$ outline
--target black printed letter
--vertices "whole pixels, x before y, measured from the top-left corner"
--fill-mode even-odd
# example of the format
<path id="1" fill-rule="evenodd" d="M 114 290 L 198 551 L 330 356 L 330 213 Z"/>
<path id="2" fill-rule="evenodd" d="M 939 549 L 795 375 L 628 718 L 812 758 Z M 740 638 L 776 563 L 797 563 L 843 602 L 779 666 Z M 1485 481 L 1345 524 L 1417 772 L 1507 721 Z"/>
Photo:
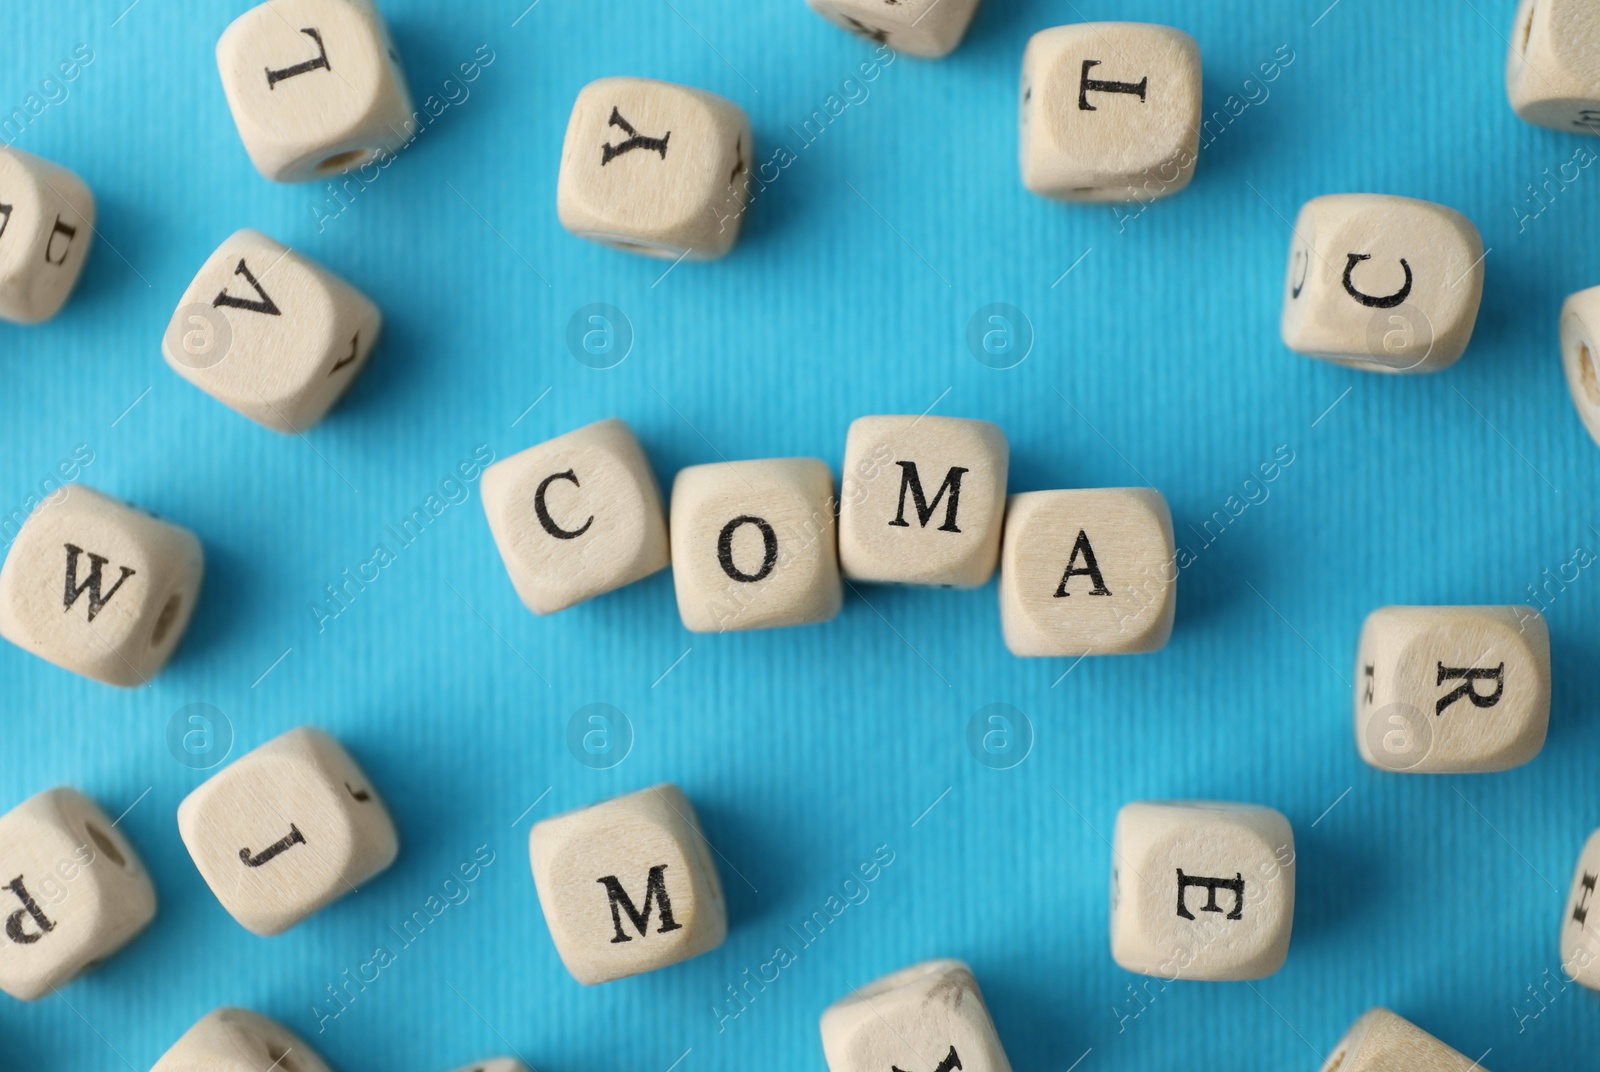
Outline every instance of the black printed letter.
<path id="1" fill-rule="evenodd" d="M 1370 255 L 1357 254 L 1351 253 L 1342 280 L 1348 294 L 1364 306 L 1379 309 L 1388 309 L 1397 307 L 1402 304 L 1411 292 L 1414 283 L 1412 271 L 1404 258 L 1398 262 L 1404 271 L 1405 281 L 1400 290 L 1389 296 L 1374 296 L 1363 293 L 1356 288 L 1353 281 L 1353 273 L 1357 266 L 1363 262 L 1371 259 Z"/>
<path id="2" fill-rule="evenodd" d="M 906 495 L 909 488 L 913 498 L 914 507 L 922 527 L 926 527 L 944 495 L 949 492 L 949 497 L 944 524 L 940 526 L 938 531 L 957 533 L 961 531 L 956 524 L 958 506 L 962 477 L 969 469 L 952 466 L 931 503 L 926 500 L 916 463 L 907 461 L 896 461 L 903 471 L 897 518 L 888 524 L 897 527 L 910 527 L 904 516 Z"/>
<path id="3" fill-rule="evenodd" d="M 1220 914 L 1223 910 L 1217 903 L 1218 889 L 1230 890 L 1235 896 L 1235 905 L 1225 918 L 1232 920 L 1241 920 L 1245 891 L 1245 882 L 1240 872 L 1232 879 L 1208 878 L 1187 876 L 1180 867 L 1177 871 L 1178 892 L 1177 897 L 1177 916 L 1192 920 L 1196 918 L 1185 905 L 1185 891 L 1191 887 L 1202 887 L 1208 890 L 1208 902 L 1199 911 Z"/>
<path id="4" fill-rule="evenodd" d="M 266 69 L 266 74 L 269 91 L 275 88 L 277 82 L 319 69 L 331 70 L 322 38 L 319 31 L 314 28 L 303 28 L 300 32 L 312 38 L 318 46 L 319 53 L 318 58 L 278 70 Z"/>
<path id="5" fill-rule="evenodd" d="M 1439 662 L 1436 684 L 1441 685 L 1450 680 L 1459 680 L 1463 683 L 1437 701 L 1436 716 L 1440 716 L 1452 703 L 1467 697 L 1477 708 L 1489 708 L 1497 705 L 1502 697 L 1504 688 L 1504 662 L 1494 669 L 1448 668 Z M 1492 679 L 1497 683 L 1493 693 L 1485 695 L 1478 692 L 1473 682 Z"/>
<path id="6" fill-rule="evenodd" d="M 1088 95 L 1090 91 L 1137 95 L 1142 102 L 1147 102 L 1148 76 L 1135 83 L 1096 80 L 1090 78 L 1090 72 L 1093 67 L 1100 65 L 1099 60 L 1084 60 L 1082 69 L 1079 104 L 1080 110 L 1089 111 L 1099 110 L 1089 102 Z"/>
<path id="7" fill-rule="evenodd" d="M 683 928 L 673 918 L 671 904 L 666 890 L 663 873 L 668 865 L 662 864 L 649 869 L 643 909 L 637 909 L 615 876 L 607 876 L 595 880 L 606 888 L 615 929 L 612 944 L 628 942 L 633 939 L 623 931 L 621 916 L 624 911 L 642 938 L 646 935 L 653 902 L 659 906 L 661 923 L 657 934 Z"/>
<path id="8" fill-rule="evenodd" d="M 70 251 L 71 245 L 77 233 L 77 228 L 63 223 L 58 215 L 55 221 L 54 227 L 47 243 L 45 254 L 46 263 L 58 266 L 63 265 Z M 56 240 L 58 236 L 65 236 L 65 243 L 61 248 L 59 256 L 51 256 L 56 247 Z"/>
<path id="9" fill-rule="evenodd" d="M 771 525 L 764 519 L 746 515 L 730 520 L 720 532 L 717 547 L 718 561 L 725 573 L 734 580 L 744 583 L 754 583 L 765 579 L 772 571 L 776 564 L 778 549 L 777 537 Z M 740 527 L 747 524 L 756 525 L 763 537 L 764 550 L 762 565 L 755 574 L 745 574 L 734 563 L 732 553 L 733 536 Z"/>
<path id="10" fill-rule="evenodd" d="M 91 568 L 88 578 L 80 586 L 77 581 L 77 567 L 79 555 L 83 553 L 82 549 L 72 544 L 64 544 L 67 553 L 64 594 L 64 610 L 69 610 L 86 590 L 89 595 L 87 619 L 91 623 L 97 614 L 116 593 L 127 578 L 135 574 L 135 569 L 120 566 L 121 575 L 113 586 L 102 594 L 102 570 L 108 560 L 91 552 L 89 556 Z"/>
<path id="11" fill-rule="evenodd" d="M 546 503 L 546 493 L 550 484 L 558 480 L 569 481 L 576 487 L 581 486 L 573 470 L 553 474 L 543 479 L 536 489 L 534 500 L 536 515 L 541 525 L 548 534 L 558 539 L 567 540 L 576 539 L 588 531 L 594 519 L 593 514 L 576 530 L 566 530 L 560 527 L 549 514 Z"/>
<path id="12" fill-rule="evenodd" d="M 23 908 L 13 913 L 7 920 L 5 930 L 11 941 L 18 944 L 32 944 L 54 929 L 55 924 L 47 918 L 23 885 L 23 876 L 19 875 L 3 888 L 15 894 L 22 903 Z M 31 933 L 25 930 L 25 915 L 31 917 L 38 930 Z"/>
<path id="13" fill-rule="evenodd" d="M 1060 598 L 1070 597 L 1071 593 L 1067 590 L 1070 579 L 1075 576 L 1087 576 L 1093 581 L 1094 587 L 1088 594 L 1092 596 L 1109 596 L 1113 594 L 1106 586 L 1098 566 L 1094 552 L 1085 530 L 1080 530 L 1070 558 L 1055 597 Z M 1084 566 L 1074 568 L 1081 555 L 1084 562 Z"/>
<path id="14" fill-rule="evenodd" d="M 249 269 L 244 258 L 241 259 L 233 274 L 243 276 L 259 296 L 259 301 L 237 298 L 228 294 L 225 287 L 214 300 L 213 307 L 233 307 L 267 315 L 280 316 L 281 312 Z"/>

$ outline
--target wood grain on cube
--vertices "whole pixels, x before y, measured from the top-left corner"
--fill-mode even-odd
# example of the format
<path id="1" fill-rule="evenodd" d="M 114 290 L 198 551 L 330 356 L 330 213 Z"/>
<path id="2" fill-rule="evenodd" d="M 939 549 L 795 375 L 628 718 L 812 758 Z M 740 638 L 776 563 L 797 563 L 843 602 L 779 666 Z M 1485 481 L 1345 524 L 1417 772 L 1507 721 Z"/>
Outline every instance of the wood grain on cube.
<path id="1" fill-rule="evenodd" d="M 389 812 L 369 780 L 345 749 L 323 731 L 302 726 L 260 746 L 211 777 L 183 800 L 178 811 L 179 832 L 196 866 L 220 902 L 243 927 L 263 936 L 279 934 L 389 867 L 398 853 L 398 837 Z"/>
<path id="2" fill-rule="evenodd" d="M 524 450 L 487 468 L 482 478 L 483 503 L 497 547 L 518 594 L 530 610 L 548 615 L 649 576 L 670 563 L 668 532 L 660 491 L 642 447 L 627 424 L 611 417 Z"/>
<path id="3" fill-rule="evenodd" d="M 1333 1049 L 1322 1067 L 1321 1072 L 1489 1072 L 1486 1066 L 1465 1056 L 1387 1009 L 1374 1008 L 1358 1019 Z"/>
<path id="4" fill-rule="evenodd" d="M 74 289 L 85 264 L 94 233 L 96 206 L 89 188 L 76 174 L 44 159 L 0 144 L 0 319 L 29 325 L 50 319 L 60 311 Z"/>
<path id="5" fill-rule="evenodd" d="M 1140 653 L 1161 649 L 1170 638 L 1176 607 L 1177 564 L 1170 510 L 1164 497 L 1151 488 L 1029 492 L 1011 496 L 1007 508 L 1000 569 L 1000 608 L 1005 640 L 1013 654 L 1021 656 L 1073 656 Z"/>
<path id="6" fill-rule="evenodd" d="M 1547 734 L 1551 697 L 1549 630 L 1541 614 L 1527 606 L 1448 607 L 1393 607 L 1374 610 L 1364 625 L 1358 647 L 1355 684 L 1355 732 L 1361 755 L 1369 764 L 1383 770 L 1420 773 L 1469 773 L 1505 770 L 1531 761 L 1542 749 Z"/>
<path id="7" fill-rule="evenodd" d="M 0 952 L 0 989 L 21 1000 L 34 1000 L 56 991 L 85 970 L 115 954 L 147 926 L 156 913 L 156 895 L 149 875 L 132 846 L 100 807 L 73 788 L 58 788 L 35 795 L 0 818 Z"/>
<path id="8" fill-rule="evenodd" d="M 812 9 L 834 24 L 861 37 L 899 52 L 923 58 L 939 58 L 953 51 L 962 40 L 979 6 L 979 0 L 807 0 Z"/>
<path id="9" fill-rule="evenodd" d="M 1507 95 L 1516 113 L 1526 122 L 1572 133 L 1600 134 L 1600 10 L 1589 0 L 1522 0 L 1514 17 L 1506 74 Z"/>
<path id="10" fill-rule="evenodd" d="M 1569 392 L 1579 416 L 1592 439 L 1600 445 L 1600 378 L 1597 374 L 1596 363 L 1600 356 L 1600 300 L 1600 287 L 1592 287 L 1571 295 L 1564 302 L 1560 318 L 1560 341 L 1563 367 Z"/>
<path id="11" fill-rule="evenodd" d="M 383 318 L 375 305 L 352 286 L 309 259 L 257 231 L 245 229 L 233 234 L 209 257 L 183 295 L 162 339 L 163 356 L 175 372 L 231 409 L 277 432 L 298 433 L 318 422 L 352 384 L 366 364 L 380 333 Z"/>
<path id="12" fill-rule="evenodd" d="M 828 1072 L 1010 1072 L 1010 1065 L 970 967 L 958 960 L 943 959 L 918 963 L 863 986 L 826 1009 L 820 1023 Z"/>
<path id="13" fill-rule="evenodd" d="M 193 1025 L 152 1067 L 151 1072 L 330 1072 L 329 1067 L 307 1043 L 283 1026 L 254 1012 L 239 1008 L 223 1007 L 215 1010 Z"/>
<path id="14" fill-rule="evenodd" d="M 802 625 L 830 620 L 840 612 L 842 601 L 834 517 L 834 485 L 828 465 L 816 459 L 788 458 L 711 464 L 685 468 L 674 479 L 670 511 L 673 575 L 680 615 L 686 628 L 696 632 L 719 632 Z"/>
<path id="15" fill-rule="evenodd" d="M 1111 947 L 1115 961 L 1129 971 L 1168 979 L 1243 980 L 1267 977 L 1281 968 L 1288 954 L 1295 904 L 1295 853 L 1292 829 L 1284 815 L 1267 807 L 1215 802 L 1140 802 L 1127 805 L 1118 814 L 1113 841 L 1111 912 Z"/>
<path id="16" fill-rule="evenodd" d="M 864 581 L 979 588 L 991 578 L 998 562 L 1006 499 L 1009 447 L 1001 428 L 981 420 L 923 416 L 867 416 L 852 422 L 847 436 L 839 515 L 840 563 L 846 577 Z"/>
<path id="17" fill-rule="evenodd" d="M 582 984 L 595 984 L 654 970 L 694 957 L 722 944 L 728 925 L 722 888 L 695 811 L 683 792 L 671 784 L 662 784 L 539 822 L 530 832 L 530 859 L 540 905 L 557 951 L 569 972 Z"/>
<path id="18" fill-rule="evenodd" d="M 76 483 L 64 488 L 40 504 L 24 523 L 0 568 L 0 635 L 19 647 L 68 670 L 105 683 L 127 687 L 146 685 L 172 655 L 193 613 L 203 577 L 203 557 L 198 539 L 190 531 Z"/>
<path id="19" fill-rule="evenodd" d="M 1024 55 L 1020 95 L 1020 159 L 1023 182 L 1030 191 L 1045 197 L 1078 202 L 1146 202 L 1178 193 L 1190 183 L 1198 159 L 1202 89 L 1199 45 L 1187 33 L 1165 26 L 1127 22 L 1077 23 L 1038 32 L 1029 41 Z"/>
<path id="20" fill-rule="evenodd" d="M 1566 976 L 1587 987 L 1600 991 L 1600 894 L 1596 891 L 1600 883 L 1600 830 L 1585 842 L 1574 872 L 1569 895 L 1561 925 L 1560 946 L 1562 969 Z"/>
<path id="21" fill-rule="evenodd" d="M 754 152 L 751 124 L 741 107 L 715 94 L 675 84 L 638 78 L 614 77 L 591 82 L 579 94 L 570 119 L 562 151 L 558 190 L 558 212 L 561 224 L 575 235 L 631 252 L 668 258 L 711 259 L 726 255 L 736 242 L 748 203 Z"/>
<path id="22" fill-rule="evenodd" d="M 1303 207 L 1293 229 L 1281 322 L 1282 341 L 1292 350 L 1363 370 L 1390 373 L 1429 373 L 1451 366 L 1465 352 L 1474 331 L 1483 287 L 1485 250 L 1478 230 L 1464 215 L 1444 206 L 1411 198 L 1371 194 L 1340 194 L 1315 198 Z"/>
<path id="23" fill-rule="evenodd" d="M 268 179 L 289 183 L 311 181 L 344 173 L 405 147 L 419 126 L 398 57 L 385 24 L 371 0 L 271 0 L 247 11 L 226 28 L 217 44 L 216 55 L 223 88 L 242 142 L 256 168 Z"/>

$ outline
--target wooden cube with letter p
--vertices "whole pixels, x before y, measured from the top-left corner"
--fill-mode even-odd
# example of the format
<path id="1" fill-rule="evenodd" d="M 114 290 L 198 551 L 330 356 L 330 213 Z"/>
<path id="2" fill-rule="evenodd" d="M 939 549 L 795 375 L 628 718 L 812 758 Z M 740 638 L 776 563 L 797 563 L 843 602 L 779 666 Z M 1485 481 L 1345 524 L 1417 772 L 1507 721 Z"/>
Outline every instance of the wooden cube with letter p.
<path id="1" fill-rule="evenodd" d="M 661 968 L 708 951 L 722 943 L 728 926 L 722 888 L 694 809 L 681 790 L 670 784 L 662 784 L 536 823 L 530 834 L 530 860 L 539 900 L 556 949 L 567 969 L 581 984 L 596 984 Z"/>
<path id="2" fill-rule="evenodd" d="M 1321 1072 L 1489 1072 L 1480 1062 L 1472 1060 L 1393 1012 L 1383 1008 L 1373 1008 L 1360 1017 L 1336 1044 L 1323 1066 Z"/>
<path id="3" fill-rule="evenodd" d="M 90 189 L 76 174 L 50 162 L 0 143 L 0 319 L 29 325 L 52 318 L 65 304 L 83 271 L 94 230 L 96 207 Z"/>
<path id="4" fill-rule="evenodd" d="M 1010 1072 L 1010 1065 L 970 967 L 958 960 L 940 959 L 914 965 L 867 984 L 826 1009 L 820 1024 L 828 1072 Z"/>
<path id="5" fill-rule="evenodd" d="M 222 1007 L 215 1010 L 193 1025 L 152 1067 L 151 1072 L 331 1072 L 325 1062 L 299 1037 L 273 1020 L 241 1008 Z"/>

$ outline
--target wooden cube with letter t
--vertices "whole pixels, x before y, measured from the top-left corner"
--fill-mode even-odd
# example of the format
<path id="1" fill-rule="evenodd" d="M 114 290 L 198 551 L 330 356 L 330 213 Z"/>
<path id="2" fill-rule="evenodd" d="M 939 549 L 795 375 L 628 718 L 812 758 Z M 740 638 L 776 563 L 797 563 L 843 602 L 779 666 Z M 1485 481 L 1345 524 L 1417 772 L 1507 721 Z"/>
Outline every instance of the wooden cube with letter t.
<path id="1" fill-rule="evenodd" d="M 530 832 L 530 860 L 539 900 L 556 949 L 567 969 L 582 984 L 596 984 L 665 967 L 716 948 L 727 934 L 726 910 L 721 885 L 693 807 L 679 787 L 662 784 L 539 822 Z"/>
<path id="2" fill-rule="evenodd" d="M 820 1025 L 828 1072 L 1010 1072 L 1011 1067 L 972 972 L 964 962 L 951 959 L 926 961 L 900 970 L 857 989 L 825 1010 Z"/>

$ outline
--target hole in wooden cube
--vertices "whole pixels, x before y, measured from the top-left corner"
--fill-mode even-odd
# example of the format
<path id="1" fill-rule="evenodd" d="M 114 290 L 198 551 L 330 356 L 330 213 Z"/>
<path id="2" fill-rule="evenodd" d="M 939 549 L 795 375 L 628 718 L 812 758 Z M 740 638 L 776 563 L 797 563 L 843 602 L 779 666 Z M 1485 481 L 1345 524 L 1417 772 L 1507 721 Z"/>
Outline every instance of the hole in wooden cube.
<path id="1" fill-rule="evenodd" d="M 0 144 L 0 319 L 26 324 L 39 323 L 56 315 L 65 304 L 81 274 L 93 236 L 96 210 L 92 192 L 76 174 L 43 159 Z"/>
<path id="2" fill-rule="evenodd" d="M 278 182 L 303 182 L 321 178 L 406 146 L 418 125 L 405 79 L 397 63 L 386 25 L 370 0 L 271 0 L 243 14 L 224 31 L 215 50 L 224 91 L 241 139 L 253 163 L 264 176 Z"/>
<path id="3" fill-rule="evenodd" d="M 840 563 L 846 577 L 866 581 L 977 588 L 988 582 L 998 562 L 1005 505 L 1010 448 L 1001 429 L 985 421 L 943 417 L 871 416 L 854 420 L 847 434 L 839 516 Z"/>
<path id="4" fill-rule="evenodd" d="M 1516 114 L 1528 123 L 1576 133 L 1600 133 L 1600 26 L 1590 0 L 1523 0 L 1514 18 L 1512 39 L 1506 67 L 1507 96 Z"/>
<path id="5" fill-rule="evenodd" d="M 151 1072 L 310 1072 L 330 1072 L 328 1066 L 304 1041 L 276 1022 L 244 1009 L 223 1007 L 215 1010 L 192 1026 L 152 1067 Z"/>
<path id="6" fill-rule="evenodd" d="M 37 1000 L 119 951 L 148 925 L 157 910 L 151 879 L 132 848 L 95 803 L 72 788 L 57 788 L 34 796 L 0 818 L 0 978 L 0 989 L 21 1000 Z"/>
<path id="7" fill-rule="evenodd" d="M 1028 190 L 1045 197 L 1084 202 L 1147 202 L 1177 193 L 1190 183 L 1198 157 L 1202 88 L 1199 46 L 1187 33 L 1164 26 L 1126 22 L 1064 25 L 1036 33 L 1028 42 L 1023 61 L 1020 113 L 1020 157 L 1022 178 Z"/>
<path id="8" fill-rule="evenodd" d="M 186 628 L 203 576 L 201 545 L 191 532 L 80 485 L 67 486 L 38 506 L 25 522 L 0 569 L 0 635 L 27 651 L 74 672 L 110 684 L 128 687 L 146 684 L 168 660 Z"/>
<path id="9" fill-rule="evenodd" d="M 1590 325 L 1600 323 L 1600 286 L 1574 293 L 1565 300 L 1560 317 L 1560 340 L 1563 366 L 1570 394 L 1578 414 L 1591 438 L 1600 444 L 1600 384 L 1595 367 L 1596 336 Z"/>
<path id="10" fill-rule="evenodd" d="M 550 614 L 649 576 L 669 564 L 669 542 L 660 491 L 643 450 L 627 423 L 611 417 L 537 445 L 490 466 L 482 476 L 483 503 L 496 544 L 519 596 L 534 613 Z"/>
<path id="11" fill-rule="evenodd" d="M 1000 571 L 1000 608 L 1005 640 L 1012 653 L 1021 656 L 1076 656 L 1149 652 L 1162 648 L 1171 635 L 1176 605 L 1177 565 L 1170 511 L 1165 498 L 1151 488 L 1030 492 L 1012 496 L 1007 507 Z"/>
<path id="12" fill-rule="evenodd" d="M 220 902 L 241 925 L 263 937 L 281 933 L 386 869 L 398 854 L 397 834 L 386 806 L 352 757 L 328 734 L 310 727 L 301 727 L 264 744 L 211 777 L 183 800 L 178 811 L 179 832 L 198 870 Z"/>
<path id="13" fill-rule="evenodd" d="M 163 337 L 163 356 L 175 372 L 231 409 L 277 432 L 298 433 L 318 422 L 352 384 L 367 362 L 381 330 L 382 318 L 376 306 L 359 291 L 318 264 L 258 232 L 246 229 L 233 234 L 209 257 L 183 295 Z"/>
<path id="14" fill-rule="evenodd" d="M 531 865 L 541 907 L 556 948 L 567 969 L 582 984 L 596 984 L 665 967 L 713 949 L 723 941 L 728 926 L 722 888 L 693 807 L 677 786 L 662 784 L 536 823 L 530 834 Z"/>
<path id="15" fill-rule="evenodd" d="M 1269 808 L 1239 804 L 1200 802 L 1140 802 L 1127 805 L 1118 813 L 1113 844 L 1111 944 L 1115 962 L 1129 971 L 1170 979 L 1241 980 L 1267 977 L 1284 965 L 1290 941 L 1295 897 L 1295 854 L 1292 830 L 1285 816 Z"/>
<path id="16" fill-rule="evenodd" d="M 1483 1067 L 1387 1009 L 1374 1008 L 1358 1019 L 1336 1045 L 1322 1068 L 1322 1072 L 1393 1072 L 1399 1068 L 1409 1072 L 1488 1072 Z"/>
<path id="17" fill-rule="evenodd" d="M 1432 373 L 1453 364 L 1465 352 L 1474 330 L 1482 292 L 1484 247 L 1478 231 L 1460 212 L 1429 202 L 1387 195 L 1345 194 L 1315 198 L 1303 207 L 1293 229 L 1281 324 L 1282 341 L 1292 350 L 1359 369 L 1391 373 Z"/>
<path id="18" fill-rule="evenodd" d="M 901 53 L 924 58 L 939 58 L 953 51 L 962 40 L 979 6 L 979 0 L 807 0 L 812 9 L 832 23 L 867 40 Z"/>
<path id="19" fill-rule="evenodd" d="M 671 258 L 711 259 L 727 254 L 736 241 L 749 198 L 755 147 L 749 119 L 740 107 L 715 94 L 666 82 L 616 76 L 591 83 L 581 91 L 574 106 L 563 147 L 558 187 L 558 213 L 562 225 L 578 236 L 632 252 Z"/>
<path id="20" fill-rule="evenodd" d="M 1560 946 L 1562 969 L 1566 976 L 1587 987 L 1600 991 L 1600 896 L 1596 895 L 1600 882 L 1600 830 L 1585 842 L 1574 872 L 1569 899 L 1562 922 Z"/>
<path id="21" fill-rule="evenodd" d="M 898 971 L 856 990 L 824 1011 L 820 1024 L 828 1072 L 1010 1072 L 1010 1065 L 971 970 L 959 959 L 930 960 Z"/>
<path id="22" fill-rule="evenodd" d="M 1367 619 L 1359 640 L 1355 686 L 1355 731 L 1360 754 L 1372 766 L 1388 771 L 1422 773 L 1465 773 L 1499 771 L 1525 764 L 1542 750 L 1548 728 L 1551 680 L 1549 638 L 1545 619 L 1527 606 L 1447 607 L 1396 607 L 1376 609 Z"/>
<path id="23" fill-rule="evenodd" d="M 675 478 L 669 510 L 674 581 L 680 615 L 686 628 L 698 632 L 718 632 L 802 625 L 830 620 L 838 614 L 842 601 L 834 517 L 834 487 L 830 469 L 818 459 L 789 458 L 700 465 L 684 469 Z"/>

